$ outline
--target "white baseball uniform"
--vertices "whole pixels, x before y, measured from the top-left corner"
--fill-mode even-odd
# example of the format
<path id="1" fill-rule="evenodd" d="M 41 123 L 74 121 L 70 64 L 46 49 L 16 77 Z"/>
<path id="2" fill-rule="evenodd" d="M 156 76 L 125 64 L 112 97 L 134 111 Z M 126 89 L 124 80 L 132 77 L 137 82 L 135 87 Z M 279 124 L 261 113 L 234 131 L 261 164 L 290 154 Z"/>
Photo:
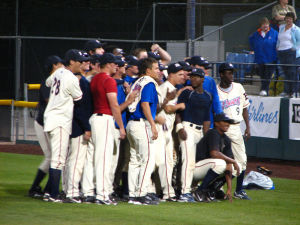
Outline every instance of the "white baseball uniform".
<path id="1" fill-rule="evenodd" d="M 51 87 L 49 101 L 44 114 L 44 131 L 49 133 L 51 146 L 51 168 L 60 170 L 64 167 L 66 158 L 67 151 L 69 140 L 69 136 L 71 133 L 71 128 L 73 115 L 73 111 L 74 101 L 78 101 L 82 98 L 82 94 L 81 90 L 79 86 L 79 81 L 77 77 L 70 71 L 64 68 L 60 68 L 50 75 L 46 81 L 46 86 Z"/>
<path id="2" fill-rule="evenodd" d="M 240 127 L 240 123 L 243 119 L 243 109 L 249 106 L 249 100 L 242 85 L 238 83 L 233 82 L 229 88 L 225 89 L 221 88 L 219 84 L 218 87 L 217 86 L 220 101 L 221 101 L 222 108 L 224 112 L 230 118 L 234 120 L 236 124 L 230 125 L 229 129 L 225 134 L 231 139 L 232 143 L 232 150 L 235 159 L 241 166 L 242 171 L 246 169 L 247 163 L 247 159 L 245 146 L 242 133 Z"/>

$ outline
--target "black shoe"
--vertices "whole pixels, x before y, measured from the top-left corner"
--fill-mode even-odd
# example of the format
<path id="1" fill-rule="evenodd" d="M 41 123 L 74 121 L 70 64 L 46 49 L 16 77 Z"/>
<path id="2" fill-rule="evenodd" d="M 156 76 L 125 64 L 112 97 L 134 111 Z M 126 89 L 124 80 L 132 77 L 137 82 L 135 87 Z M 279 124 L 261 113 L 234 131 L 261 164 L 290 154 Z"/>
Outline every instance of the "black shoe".
<path id="1" fill-rule="evenodd" d="M 204 202 L 207 203 L 211 202 L 211 201 L 207 195 L 206 192 L 205 192 L 201 190 L 196 190 L 194 193 L 194 197 L 196 201 L 200 202 Z"/>
<path id="2" fill-rule="evenodd" d="M 146 196 L 150 197 L 152 201 L 159 201 L 160 200 L 158 196 L 154 193 L 148 193 Z"/>
<path id="3" fill-rule="evenodd" d="M 82 203 L 81 198 L 80 197 L 76 197 L 70 198 L 68 197 L 64 199 L 63 202 L 64 203 Z"/>
<path id="4" fill-rule="evenodd" d="M 151 198 L 147 196 L 142 196 L 144 197 L 138 197 L 137 196 L 136 201 L 142 205 L 158 205 L 158 202 L 152 201 L 152 200 Z"/>
<path id="5" fill-rule="evenodd" d="M 85 197 L 82 199 L 82 203 L 90 204 L 95 202 L 95 197 L 93 196 L 89 196 Z"/>
<path id="6" fill-rule="evenodd" d="M 66 195 L 64 191 L 62 191 L 58 194 L 58 198 L 62 200 L 66 199 Z"/>
<path id="7" fill-rule="evenodd" d="M 175 197 L 171 197 L 167 199 L 164 199 L 168 202 L 177 202 L 177 198 L 174 196 Z"/>
<path id="8" fill-rule="evenodd" d="M 30 189 L 28 193 L 28 196 L 34 198 L 42 198 L 44 194 L 40 186 L 36 186 L 38 187 L 32 188 Z"/>
<path id="9" fill-rule="evenodd" d="M 215 192 L 215 195 L 216 199 L 223 200 L 224 200 L 225 194 L 223 190 L 219 190 Z"/>

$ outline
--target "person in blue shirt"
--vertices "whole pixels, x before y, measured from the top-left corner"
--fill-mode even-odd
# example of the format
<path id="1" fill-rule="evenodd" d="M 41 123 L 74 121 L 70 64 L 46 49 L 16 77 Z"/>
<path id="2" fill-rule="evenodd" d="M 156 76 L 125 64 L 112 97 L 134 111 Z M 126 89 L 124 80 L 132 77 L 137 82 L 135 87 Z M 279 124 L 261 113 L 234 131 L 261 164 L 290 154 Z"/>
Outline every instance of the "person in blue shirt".
<path id="1" fill-rule="evenodd" d="M 138 75 L 139 71 L 138 68 L 138 64 L 139 60 L 134 56 L 130 55 L 124 58 L 127 63 L 128 64 L 126 68 L 126 77 L 124 79 L 130 86 L 138 79 Z"/>
<path id="2" fill-rule="evenodd" d="M 261 87 L 260 96 L 267 96 L 269 89 L 270 79 L 272 75 L 275 71 L 276 67 L 275 65 L 265 65 L 268 64 L 275 64 L 277 60 L 276 45 L 278 37 L 278 32 L 270 27 L 270 21 L 265 17 L 260 20 L 260 28 L 249 37 L 249 43 L 251 48 L 254 52 L 255 58 L 255 63 L 257 63 L 258 69 L 258 73 L 261 78 Z"/>
<path id="3" fill-rule="evenodd" d="M 194 199 L 191 193 L 191 186 L 193 178 L 193 173 L 195 166 L 195 160 L 196 146 L 203 136 L 206 133 L 210 126 L 210 110 L 212 98 L 210 94 L 203 89 L 203 85 L 205 74 L 203 70 L 201 69 L 194 68 L 191 72 L 190 76 L 191 84 L 194 90 L 192 91 L 187 89 L 182 92 L 178 98 L 178 103 L 185 103 L 185 109 L 176 115 L 176 132 L 178 133 L 180 145 L 182 153 L 181 185 L 181 194 L 178 200 L 180 202 L 194 202 Z"/>
<path id="4" fill-rule="evenodd" d="M 210 119 L 211 123 L 210 127 L 212 128 L 214 124 L 213 121 L 213 115 L 215 114 L 219 114 L 223 112 L 219 98 L 216 86 L 215 80 L 210 76 L 208 72 L 211 67 L 208 61 L 203 58 L 204 57 L 198 56 L 193 56 L 190 61 L 193 68 L 198 68 L 202 69 L 205 73 L 205 75 L 203 85 L 203 89 L 209 93 L 212 97 L 212 105 L 210 111 Z"/>
<path id="5" fill-rule="evenodd" d="M 132 91 L 139 91 L 139 93 L 135 100 L 129 107 L 130 115 L 126 130 L 127 130 L 127 134 L 130 145 L 130 156 L 128 176 L 129 188 L 129 203 L 138 204 L 143 204 L 147 205 L 152 204 L 159 204 L 147 196 L 150 179 L 152 173 L 155 165 L 155 156 L 154 152 L 155 144 L 158 134 L 154 120 L 155 120 L 158 104 L 157 81 L 159 78 L 159 66 L 157 61 L 152 58 L 140 59 L 139 68 L 140 78 L 132 85 Z"/>

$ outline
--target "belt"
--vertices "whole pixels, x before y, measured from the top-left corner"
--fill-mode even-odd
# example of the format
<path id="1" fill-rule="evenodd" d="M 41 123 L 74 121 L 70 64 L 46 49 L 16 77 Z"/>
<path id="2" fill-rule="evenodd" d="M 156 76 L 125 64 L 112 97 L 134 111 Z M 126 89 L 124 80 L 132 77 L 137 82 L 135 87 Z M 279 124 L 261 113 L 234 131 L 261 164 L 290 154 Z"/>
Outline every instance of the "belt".
<path id="1" fill-rule="evenodd" d="M 201 130 L 203 126 L 201 125 L 196 125 L 192 123 L 191 122 L 189 126 L 194 128 L 198 130 Z"/>
<path id="2" fill-rule="evenodd" d="M 141 118 L 139 119 L 133 119 L 133 121 L 142 121 L 144 119 Z"/>
<path id="3" fill-rule="evenodd" d="M 97 113 L 97 116 L 103 116 L 103 114 L 101 113 Z"/>

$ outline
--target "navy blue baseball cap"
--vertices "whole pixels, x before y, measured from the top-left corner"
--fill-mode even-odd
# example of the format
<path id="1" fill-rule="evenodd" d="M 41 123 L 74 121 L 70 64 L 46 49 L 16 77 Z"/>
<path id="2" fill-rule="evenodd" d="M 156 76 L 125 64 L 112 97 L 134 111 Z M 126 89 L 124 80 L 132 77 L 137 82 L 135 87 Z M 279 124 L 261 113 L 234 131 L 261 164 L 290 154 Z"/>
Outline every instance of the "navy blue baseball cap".
<path id="1" fill-rule="evenodd" d="M 99 54 L 93 54 L 95 55 L 91 55 L 90 58 L 90 63 L 93 64 L 100 63 L 100 61 L 101 55 Z"/>
<path id="2" fill-rule="evenodd" d="M 191 57 L 190 59 L 189 57 L 184 60 L 184 61 L 189 63 L 191 66 Z"/>
<path id="3" fill-rule="evenodd" d="M 160 72 L 161 71 L 169 69 L 167 68 L 169 67 L 162 64 L 163 63 L 158 62 Z"/>
<path id="4" fill-rule="evenodd" d="M 167 70 L 169 74 L 170 73 L 176 73 L 184 69 L 183 68 L 179 63 L 173 63 L 169 65 Z"/>
<path id="5" fill-rule="evenodd" d="M 102 48 L 105 44 L 106 43 L 102 43 L 98 40 L 88 40 L 84 45 L 85 52 L 86 51 L 95 50 L 97 48 Z"/>
<path id="6" fill-rule="evenodd" d="M 128 67 L 133 66 L 138 66 L 138 63 L 139 61 L 137 57 L 132 55 L 127 56 L 125 57 L 125 61 L 128 63 Z"/>
<path id="7" fill-rule="evenodd" d="M 46 71 L 50 73 L 52 69 L 52 66 L 57 64 L 59 63 L 63 63 L 63 61 L 60 57 L 55 55 L 52 55 L 48 57 L 47 58 L 45 61 L 44 67 Z"/>
<path id="8" fill-rule="evenodd" d="M 231 124 L 234 124 L 234 120 L 229 118 L 225 113 L 219 113 L 221 114 L 216 114 L 214 117 L 214 122 L 218 122 L 223 121 L 227 122 Z"/>
<path id="9" fill-rule="evenodd" d="M 228 63 L 222 63 L 219 67 L 219 73 L 223 72 L 227 70 L 230 70 L 235 71 L 235 69 L 233 65 L 234 64 Z"/>
<path id="10" fill-rule="evenodd" d="M 179 61 L 178 63 L 182 66 L 184 71 L 186 71 L 190 72 L 192 69 L 192 68 L 189 62 L 185 61 Z"/>
<path id="11" fill-rule="evenodd" d="M 191 59 L 190 63 L 193 65 L 197 65 L 205 67 L 205 69 L 211 68 L 210 65 L 210 64 L 204 57 L 198 56 L 193 56 Z"/>
<path id="12" fill-rule="evenodd" d="M 115 56 L 116 60 L 116 65 L 117 63 L 118 67 L 122 67 L 125 66 L 126 62 L 123 58 L 122 56 Z"/>
<path id="13" fill-rule="evenodd" d="M 146 54 L 148 54 L 148 58 L 153 58 L 157 60 L 157 61 L 160 60 L 161 60 L 161 56 L 157 53 L 155 53 L 151 51 L 150 51 Z"/>
<path id="14" fill-rule="evenodd" d="M 110 63 L 117 63 L 116 57 L 111 53 L 104 53 L 100 58 L 100 64 L 102 65 Z"/>
<path id="15" fill-rule="evenodd" d="M 194 68 L 194 70 L 193 68 L 190 74 L 190 76 L 195 75 L 199 76 L 203 78 L 204 78 L 205 74 L 205 73 L 202 69 L 198 68 Z"/>
<path id="16" fill-rule="evenodd" d="M 84 61 L 88 61 L 86 56 L 84 56 L 84 52 L 81 51 L 76 49 L 72 49 L 68 50 L 65 54 L 64 60 L 65 62 L 69 62 L 70 60 L 82 62 Z"/>

